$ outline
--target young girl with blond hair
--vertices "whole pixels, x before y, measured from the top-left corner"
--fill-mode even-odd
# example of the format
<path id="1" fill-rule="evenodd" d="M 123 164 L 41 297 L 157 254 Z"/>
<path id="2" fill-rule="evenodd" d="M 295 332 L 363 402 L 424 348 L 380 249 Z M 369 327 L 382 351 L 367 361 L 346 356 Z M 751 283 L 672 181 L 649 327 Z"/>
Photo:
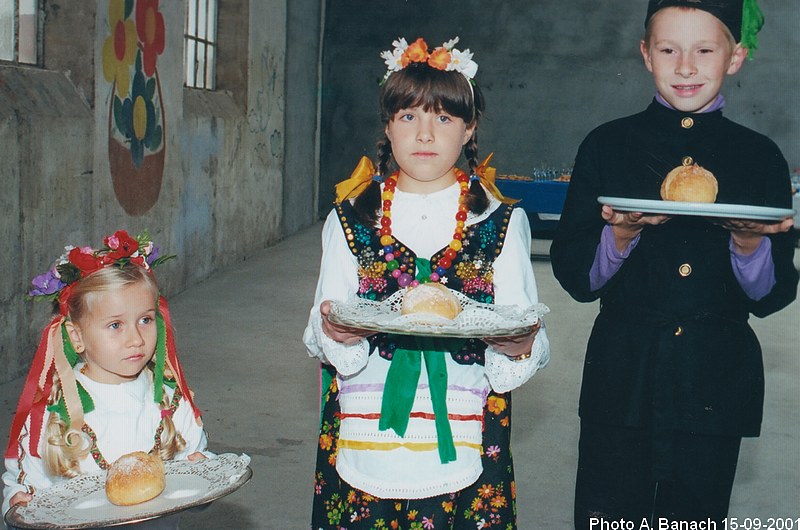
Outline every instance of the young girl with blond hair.
<path id="1" fill-rule="evenodd" d="M 122 230 L 104 239 L 105 246 L 98 250 L 70 247 L 50 271 L 35 278 L 31 298 L 53 300 L 59 312 L 45 329 L 19 402 L 5 456 L 3 514 L 13 505 L 28 503 L 36 492 L 78 475 L 108 468 L 119 456 L 136 451 L 152 452 L 164 459 L 202 460 L 208 441 L 176 355 L 167 303 L 160 295 L 152 269 L 170 257 L 159 257 L 157 248 L 143 235 L 135 239 Z"/>
<path id="2" fill-rule="evenodd" d="M 516 528 L 515 486 L 510 448 L 511 391 L 525 382 L 549 360 L 549 343 L 541 323 L 524 336 L 464 339 L 444 344 L 432 340 L 423 348 L 406 337 L 341 326 L 330 319 L 331 300 L 346 301 L 354 296 L 378 301 L 417 283 L 438 282 L 479 302 L 514 305 L 526 308 L 539 302 L 530 257 L 531 234 L 525 212 L 511 207 L 493 184 L 493 171 L 477 159 L 477 124 L 484 107 L 482 94 L 473 80 L 477 67 L 469 50 L 454 49 L 457 38 L 431 51 L 421 38 L 410 44 L 398 38 L 394 50 L 382 53 L 389 69 L 383 81 L 380 98 L 385 136 L 379 141 L 377 170 L 366 157 L 349 179 L 337 185 L 337 201 L 323 228 L 323 254 L 315 301 L 304 337 L 309 353 L 320 359 L 335 377 L 325 389 L 312 518 L 312 529 L 433 528 L 439 530 L 483 527 Z M 455 167 L 463 152 L 471 175 Z"/>

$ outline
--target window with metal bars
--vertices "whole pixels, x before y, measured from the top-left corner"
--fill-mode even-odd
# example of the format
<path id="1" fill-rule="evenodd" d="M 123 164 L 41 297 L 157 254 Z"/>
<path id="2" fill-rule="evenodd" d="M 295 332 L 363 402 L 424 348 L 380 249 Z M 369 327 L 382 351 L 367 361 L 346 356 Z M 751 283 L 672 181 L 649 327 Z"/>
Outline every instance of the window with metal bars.
<path id="1" fill-rule="evenodd" d="M 41 57 L 41 31 L 40 0 L 0 0 L 0 61 L 5 61 L 22 64 L 39 65 Z"/>
<path id="2" fill-rule="evenodd" d="M 218 0 L 187 0 L 185 35 L 185 86 L 211 90 L 215 89 L 216 83 L 217 37 L 217 20 Z"/>

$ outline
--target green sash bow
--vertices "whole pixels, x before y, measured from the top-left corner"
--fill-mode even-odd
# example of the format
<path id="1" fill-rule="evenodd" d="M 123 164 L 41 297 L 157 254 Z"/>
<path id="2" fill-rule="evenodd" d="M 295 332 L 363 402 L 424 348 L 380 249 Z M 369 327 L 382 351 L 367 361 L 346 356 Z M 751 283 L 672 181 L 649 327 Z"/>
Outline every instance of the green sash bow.
<path id="1" fill-rule="evenodd" d="M 445 355 L 459 351 L 467 339 L 400 336 L 393 336 L 397 344 L 387 376 L 383 394 L 379 426 L 380 430 L 392 429 L 401 437 L 405 435 L 421 372 L 422 360 L 424 357 L 435 420 L 440 461 L 446 463 L 456 460 L 456 455 L 446 402 L 448 378 Z"/>
<path id="2" fill-rule="evenodd" d="M 459 352 L 467 339 L 405 336 L 394 335 L 390 337 L 394 339 L 397 344 L 386 379 L 382 401 L 379 430 L 393 429 L 400 437 L 405 435 L 421 373 L 422 358 L 424 358 L 434 414 L 440 461 L 446 463 L 456 460 L 456 453 L 449 421 L 446 402 L 448 378 L 445 355 Z M 431 267 L 430 261 L 425 259 L 416 259 L 416 279 L 421 283 L 430 282 Z"/>

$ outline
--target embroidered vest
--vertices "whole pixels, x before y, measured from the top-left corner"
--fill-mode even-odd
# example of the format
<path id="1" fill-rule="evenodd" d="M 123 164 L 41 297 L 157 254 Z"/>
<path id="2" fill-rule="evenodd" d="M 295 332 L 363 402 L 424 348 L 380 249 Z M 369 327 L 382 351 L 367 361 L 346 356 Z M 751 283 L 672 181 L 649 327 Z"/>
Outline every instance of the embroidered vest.
<path id="1" fill-rule="evenodd" d="M 493 263 L 502 250 L 513 207 L 502 204 L 481 222 L 467 226 L 462 250 L 458 253 L 444 276 L 448 287 L 461 292 L 477 302 L 490 303 L 494 302 L 493 281 Z M 350 201 L 345 201 L 337 207 L 338 217 L 350 249 L 358 261 L 359 286 L 357 296 L 381 302 L 400 289 L 397 280 L 386 267 L 386 262 L 383 258 L 383 246 L 380 242 L 379 229 L 365 225 L 358 220 Z M 459 364 L 483 364 L 486 344 L 477 339 L 468 339 L 463 348 L 452 357 Z M 378 333 L 370 338 L 371 353 L 377 350 L 382 357 L 390 360 L 396 347 L 392 334 Z M 398 240 L 395 255 L 401 270 L 415 277 L 416 273 L 416 256 L 413 251 Z M 437 261 L 444 255 L 445 247 L 436 252 L 431 258 L 431 268 L 435 270 Z"/>

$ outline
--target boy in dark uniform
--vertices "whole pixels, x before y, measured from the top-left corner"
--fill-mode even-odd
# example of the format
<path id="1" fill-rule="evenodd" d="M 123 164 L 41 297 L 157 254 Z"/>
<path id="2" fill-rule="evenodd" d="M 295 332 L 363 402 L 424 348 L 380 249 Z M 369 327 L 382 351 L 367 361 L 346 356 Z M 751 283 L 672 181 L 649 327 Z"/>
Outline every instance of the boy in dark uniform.
<path id="1" fill-rule="evenodd" d="M 657 95 L 646 111 L 602 125 L 590 133 L 580 147 L 561 220 L 551 248 L 552 267 L 560 284 L 578 301 L 602 300 L 587 348 L 580 401 L 581 430 L 575 504 L 575 527 L 586 528 L 601 521 L 716 521 L 726 517 L 742 437 L 759 436 L 765 381 L 759 343 L 748 323 L 749 314 L 762 318 L 787 306 L 796 296 L 798 274 L 793 264 L 792 218 L 749 220 L 619 211 L 597 202 L 599 196 L 659 200 L 662 180 L 676 166 L 697 164 L 712 172 L 718 181 L 717 203 L 789 209 L 791 200 L 788 164 L 773 141 L 722 116 L 724 78 L 739 71 L 763 19 L 753 0 L 746 0 L 744 24 L 742 0 L 649 0 L 641 53 L 656 85 Z"/>

